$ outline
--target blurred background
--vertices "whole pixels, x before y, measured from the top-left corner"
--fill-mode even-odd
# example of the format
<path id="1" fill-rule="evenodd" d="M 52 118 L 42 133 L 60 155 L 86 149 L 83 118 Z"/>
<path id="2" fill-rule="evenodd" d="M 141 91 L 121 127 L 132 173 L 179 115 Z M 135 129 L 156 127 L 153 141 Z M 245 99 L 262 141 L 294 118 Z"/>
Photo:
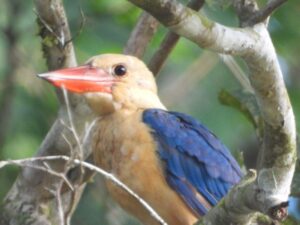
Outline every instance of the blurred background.
<path id="1" fill-rule="evenodd" d="M 36 23 L 36 17 L 32 1 L 19 1 L 1 0 L 0 15 L 0 160 L 21 158 L 33 156 L 54 120 L 57 112 L 58 104 L 53 88 L 45 82 L 37 78 L 35 74 L 48 71 L 41 50 L 41 41 Z M 157 79 L 160 95 L 163 101 L 169 109 L 191 114 L 211 129 L 231 150 L 242 165 L 242 153 L 251 155 L 257 148 L 255 141 L 255 132 L 251 124 L 244 115 L 232 108 L 219 104 L 218 95 L 221 90 L 233 91 L 240 89 L 240 85 L 230 71 L 217 54 L 200 49 L 194 44 L 182 38 L 177 45 Z M 72 0 L 65 0 L 64 2 L 71 30 L 74 36 L 74 44 L 78 61 L 81 64 L 91 56 L 103 53 L 114 52 L 121 53 L 141 11 L 131 4 L 124 0 L 105 1 L 95 0 L 86 1 Z M 300 29 L 299 24 L 300 4 L 296 1 L 290 1 L 282 6 L 271 18 L 269 28 L 283 70 L 286 83 L 295 113 L 297 122 L 300 116 L 300 41 Z M 108 196 L 104 187 L 102 178 L 98 175 L 88 186 L 74 215 L 72 224 L 77 225 L 116 224 L 138 224 L 135 220 L 122 211 Z M 202 11 L 212 19 L 228 26 L 239 26 L 236 18 L 227 0 L 219 1 L 209 0 Z M 0 170 L 0 200 L 1 202 L 17 176 L 20 169 L 12 166 Z M 144 60 L 148 62 L 167 30 L 161 26 L 147 51 Z M 292 215 L 300 221 L 299 204 L 296 198 L 291 203 L 290 211 Z M 81 24 L 83 20 L 82 13 L 86 22 L 81 29 Z M 243 64 L 239 62 L 240 66 L 246 71 Z M 264 4 L 265 0 L 259 3 Z"/>

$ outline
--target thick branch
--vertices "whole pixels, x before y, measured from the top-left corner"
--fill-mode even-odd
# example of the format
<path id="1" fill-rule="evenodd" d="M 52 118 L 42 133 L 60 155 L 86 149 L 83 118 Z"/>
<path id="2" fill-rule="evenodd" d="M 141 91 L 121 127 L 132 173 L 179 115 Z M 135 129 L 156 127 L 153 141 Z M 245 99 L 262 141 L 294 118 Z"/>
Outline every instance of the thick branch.
<path id="1" fill-rule="evenodd" d="M 201 14 L 175 1 L 165 0 L 157 0 L 153 1 L 149 0 L 142 1 L 136 0 L 128 0 L 131 2 L 147 11 L 173 32 L 185 37 L 203 48 L 207 48 L 220 53 L 238 55 L 242 56 L 250 53 L 255 45 L 256 45 L 259 38 L 255 30 L 251 29 L 231 28 L 212 21 Z"/>
<path id="2" fill-rule="evenodd" d="M 218 203 L 218 206 L 209 211 L 208 214 L 196 225 L 213 224 L 243 224 L 247 221 L 251 221 L 254 216 L 254 210 L 253 213 L 249 214 L 249 210 L 250 212 L 252 208 L 248 208 L 246 203 L 250 202 L 246 195 L 242 194 L 241 189 L 245 189 L 243 190 L 254 192 L 251 189 L 251 183 L 255 181 L 256 177 L 255 171 L 249 171 L 249 173 L 244 177 L 242 181 L 231 190 L 230 191 L 227 196 Z"/>
<path id="3" fill-rule="evenodd" d="M 263 123 L 263 144 L 260 154 L 260 160 L 257 174 L 257 178 L 251 185 L 252 192 L 246 191 L 245 193 L 242 187 L 240 191 L 246 195 L 249 202 L 242 202 L 247 205 L 248 210 L 241 212 L 241 214 L 250 214 L 256 211 L 267 213 L 275 219 L 282 219 L 275 216 L 274 209 L 283 210 L 278 206 L 282 206 L 287 201 L 296 161 L 296 147 L 295 124 L 293 112 L 284 83 L 281 71 L 274 48 L 265 24 L 257 24 L 252 27 L 240 28 L 230 28 L 211 21 L 202 15 L 192 10 L 173 0 L 129 0 L 133 3 L 149 12 L 162 23 L 176 33 L 189 39 L 202 47 L 221 53 L 240 55 L 245 61 L 248 66 L 250 74 L 249 78 L 255 94 L 256 99 L 262 115 Z M 256 5 L 254 4 L 246 10 L 254 12 L 257 11 Z M 234 222 L 236 218 L 231 218 Z"/>

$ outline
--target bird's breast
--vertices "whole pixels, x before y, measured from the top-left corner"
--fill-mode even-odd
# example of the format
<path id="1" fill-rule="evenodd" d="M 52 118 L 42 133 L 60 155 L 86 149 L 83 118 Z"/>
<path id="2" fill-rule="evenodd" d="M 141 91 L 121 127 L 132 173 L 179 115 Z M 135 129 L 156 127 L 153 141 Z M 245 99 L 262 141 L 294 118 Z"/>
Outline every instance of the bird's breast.
<path id="1" fill-rule="evenodd" d="M 131 114 L 116 114 L 108 116 L 99 122 L 99 130 L 96 135 L 94 143 L 94 157 L 96 164 L 109 172 L 113 174 L 147 202 L 162 216 L 173 225 L 180 224 L 184 225 L 191 224 L 190 221 L 195 222 L 195 217 L 188 209 L 179 196 L 168 185 L 164 177 L 163 170 L 156 152 L 156 144 L 150 132 L 150 130 L 141 120 L 141 114 L 143 113 L 138 111 Z M 107 182 L 108 189 L 114 199 L 126 210 L 137 217 L 145 224 L 153 225 L 157 223 L 149 213 L 131 196 L 123 190 L 116 186 L 112 182 Z"/>
<path id="2" fill-rule="evenodd" d="M 155 150 L 156 149 L 154 141 L 149 131 L 149 129 L 145 124 L 140 121 L 140 113 L 131 114 L 127 115 L 126 113 L 115 113 L 115 114 L 105 117 L 99 123 L 97 132 L 94 143 L 94 156 L 96 163 L 105 169 L 119 176 L 130 176 L 133 170 L 144 164 L 157 162 Z"/>

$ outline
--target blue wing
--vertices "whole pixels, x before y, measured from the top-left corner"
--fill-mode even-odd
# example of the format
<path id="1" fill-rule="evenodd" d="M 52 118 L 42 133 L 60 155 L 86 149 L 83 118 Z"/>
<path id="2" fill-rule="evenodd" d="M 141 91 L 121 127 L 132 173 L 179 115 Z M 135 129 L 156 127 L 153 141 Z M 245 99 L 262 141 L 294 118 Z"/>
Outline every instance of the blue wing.
<path id="1" fill-rule="evenodd" d="M 151 129 L 152 134 L 157 144 L 158 153 L 164 165 L 165 175 L 166 179 L 169 184 L 184 200 L 187 205 L 192 209 L 195 214 L 200 216 L 205 214 L 209 208 L 208 205 L 213 206 L 228 192 L 229 188 L 240 180 L 242 173 L 239 166 L 228 150 L 207 128 L 191 117 L 181 113 L 173 112 L 169 112 L 159 109 L 149 109 L 144 111 L 143 116 L 143 122 L 147 124 Z"/>

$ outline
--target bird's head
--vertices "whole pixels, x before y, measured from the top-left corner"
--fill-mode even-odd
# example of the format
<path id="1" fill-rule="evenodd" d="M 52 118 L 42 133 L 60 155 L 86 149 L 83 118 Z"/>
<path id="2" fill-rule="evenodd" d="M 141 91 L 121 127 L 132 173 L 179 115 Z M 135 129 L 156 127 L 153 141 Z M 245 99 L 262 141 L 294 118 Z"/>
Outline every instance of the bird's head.
<path id="1" fill-rule="evenodd" d="M 56 87 L 64 88 L 71 92 L 82 94 L 86 97 L 88 103 L 92 109 L 92 110 L 101 115 L 111 113 L 117 110 L 122 109 L 153 108 L 164 108 L 157 95 L 157 89 L 154 77 L 142 61 L 132 56 L 117 54 L 102 54 L 104 55 L 95 56 L 90 59 L 82 66 L 63 69 L 38 75 L 40 77 L 46 80 Z"/>

